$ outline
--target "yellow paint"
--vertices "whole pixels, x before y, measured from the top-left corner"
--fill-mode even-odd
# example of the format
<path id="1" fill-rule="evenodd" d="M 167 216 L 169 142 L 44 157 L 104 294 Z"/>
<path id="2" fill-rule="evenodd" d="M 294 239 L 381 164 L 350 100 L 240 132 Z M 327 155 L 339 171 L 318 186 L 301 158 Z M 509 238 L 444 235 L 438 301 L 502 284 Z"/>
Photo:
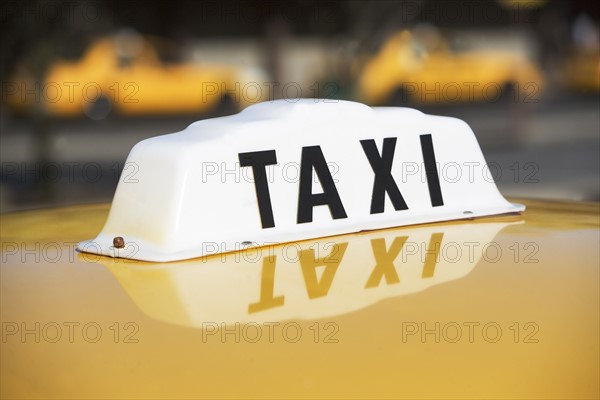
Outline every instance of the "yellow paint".
<path id="1" fill-rule="evenodd" d="M 247 397 L 262 398 L 335 397 L 420 398 L 599 398 L 599 205 L 595 203 L 561 203 L 522 201 L 528 209 L 522 214 L 365 232 L 173 263 L 147 263 L 74 253 L 74 242 L 94 235 L 103 226 L 109 207 L 104 205 L 3 214 L 0 226 L 2 246 L 1 287 L 2 350 L 0 354 L 1 398 L 116 398 Z M 467 249 L 475 249 L 471 259 Z"/>

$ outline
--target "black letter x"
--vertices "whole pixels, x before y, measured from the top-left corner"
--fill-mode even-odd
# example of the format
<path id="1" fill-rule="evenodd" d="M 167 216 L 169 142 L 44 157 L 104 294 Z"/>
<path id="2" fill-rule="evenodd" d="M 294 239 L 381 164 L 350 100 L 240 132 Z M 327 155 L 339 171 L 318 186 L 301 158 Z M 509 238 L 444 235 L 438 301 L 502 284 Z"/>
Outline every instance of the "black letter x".
<path id="1" fill-rule="evenodd" d="M 385 198 L 386 191 L 396 211 L 409 209 L 408 208 L 391 174 L 391 170 L 396 142 L 396 137 L 384 139 L 381 158 L 373 139 L 365 140 L 361 140 L 361 144 L 375 175 L 370 212 L 372 214 L 380 213 L 384 212 Z"/>

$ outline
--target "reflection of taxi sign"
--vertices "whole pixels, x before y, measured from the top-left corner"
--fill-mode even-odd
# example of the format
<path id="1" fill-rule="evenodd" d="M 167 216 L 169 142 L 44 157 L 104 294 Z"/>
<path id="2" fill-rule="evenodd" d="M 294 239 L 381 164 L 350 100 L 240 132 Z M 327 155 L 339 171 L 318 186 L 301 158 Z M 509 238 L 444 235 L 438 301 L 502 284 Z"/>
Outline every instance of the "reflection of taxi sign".
<path id="1" fill-rule="evenodd" d="M 112 256 L 153 261 L 169 261 L 238 250 L 248 246 L 258 246 L 375 229 L 522 211 L 525 207 L 507 202 L 498 191 L 473 133 L 467 124 L 458 119 L 427 115 L 408 108 L 373 108 L 353 102 L 304 99 L 294 103 L 280 101 L 257 104 L 234 116 L 198 121 L 179 133 L 144 140 L 133 148 L 126 162 L 136 174 L 122 174 L 107 222 L 97 238 L 80 243 L 79 250 Z M 114 245 L 116 237 L 124 238 L 122 245 Z"/>
<path id="2" fill-rule="evenodd" d="M 463 223 L 418 226 L 412 229 L 389 229 L 369 232 L 358 235 L 342 235 L 317 241 L 313 240 L 265 247 L 211 257 L 168 263 L 166 267 L 108 259 L 100 260 L 114 275 L 134 302 L 149 316 L 166 322 L 209 329 L 218 321 L 229 326 L 241 323 L 258 323 L 300 319 L 313 320 L 340 315 L 365 308 L 384 299 L 417 293 L 433 286 L 442 284 L 467 276 L 483 260 L 487 262 L 497 262 L 498 244 L 494 241 L 498 232 L 508 226 L 521 223 L 510 219 L 467 224 Z"/>

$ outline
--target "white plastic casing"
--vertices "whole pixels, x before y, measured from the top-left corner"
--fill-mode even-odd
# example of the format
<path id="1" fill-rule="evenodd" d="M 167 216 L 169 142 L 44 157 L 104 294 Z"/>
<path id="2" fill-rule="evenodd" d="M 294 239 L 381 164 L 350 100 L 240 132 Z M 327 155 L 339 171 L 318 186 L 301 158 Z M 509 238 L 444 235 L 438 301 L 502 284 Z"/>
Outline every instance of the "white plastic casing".
<path id="1" fill-rule="evenodd" d="M 79 250 L 103 255 L 153 261 L 172 261 L 237 250 L 250 246 L 288 242 L 352 232 L 523 211 L 524 206 L 507 202 L 497 189 L 473 132 L 465 122 L 455 118 L 427 115 L 411 108 L 372 108 L 356 102 L 309 99 L 303 99 L 294 103 L 284 100 L 256 104 L 233 116 L 203 120 L 192 124 L 182 131 L 141 141 L 131 150 L 117 189 L 106 224 L 97 238 L 79 243 Z M 300 173 L 304 148 L 318 146 L 327 164 L 346 217 L 334 219 L 329 204 L 312 206 L 312 222 L 299 223 L 298 210 L 301 202 L 325 190 L 310 164 L 304 168 L 312 170 L 312 188 L 300 196 Z M 396 138 L 395 146 L 388 140 L 388 150 L 393 147 L 392 177 L 408 209 L 396 210 L 388 192 L 384 193 L 384 212 L 371 214 L 375 174 L 361 141 L 374 141 L 378 157 L 387 157 L 382 154 L 384 138 Z M 240 166 L 240 154 L 275 150 L 277 164 L 264 167 L 266 176 L 274 226 L 263 228 L 264 216 L 260 214 L 253 167 Z M 422 136 L 428 136 L 432 144 L 443 205 L 434 205 L 422 142 Z M 113 246 L 113 237 L 124 237 L 126 247 L 118 249 Z"/>

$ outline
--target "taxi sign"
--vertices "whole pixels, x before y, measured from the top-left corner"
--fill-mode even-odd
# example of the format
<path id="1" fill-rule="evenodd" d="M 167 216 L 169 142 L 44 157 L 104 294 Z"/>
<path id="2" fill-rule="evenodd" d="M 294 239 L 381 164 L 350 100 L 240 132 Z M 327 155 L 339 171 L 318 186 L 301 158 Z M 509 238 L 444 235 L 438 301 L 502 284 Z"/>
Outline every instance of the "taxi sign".
<path id="1" fill-rule="evenodd" d="M 372 108 L 356 102 L 310 99 L 292 102 L 285 100 L 256 104 L 235 115 L 198 121 L 180 132 L 148 139 L 137 144 L 130 152 L 105 226 L 95 239 L 81 242 L 78 247 L 81 251 L 111 256 L 151 261 L 171 261 L 239 250 L 252 246 L 262 246 L 354 232 L 523 211 L 524 206 L 507 202 L 499 192 L 473 133 L 467 123 L 455 118 L 427 115 L 411 108 Z"/>

